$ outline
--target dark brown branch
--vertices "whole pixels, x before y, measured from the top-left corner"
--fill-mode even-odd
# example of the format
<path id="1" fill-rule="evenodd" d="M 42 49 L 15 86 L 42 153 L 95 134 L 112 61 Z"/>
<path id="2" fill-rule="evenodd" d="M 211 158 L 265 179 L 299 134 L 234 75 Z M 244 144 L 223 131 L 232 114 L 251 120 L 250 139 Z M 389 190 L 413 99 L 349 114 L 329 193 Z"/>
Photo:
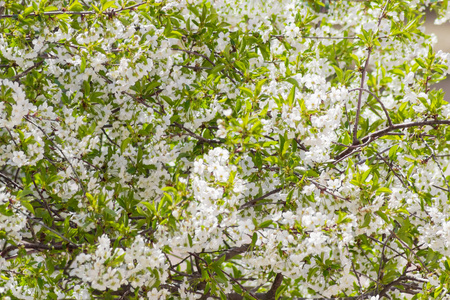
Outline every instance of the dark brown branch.
<path id="1" fill-rule="evenodd" d="M 391 148 L 392 147 L 388 147 L 386 148 L 380 152 L 377 152 L 377 154 L 373 155 L 372 156 L 368 158 L 362 159 L 356 163 L 358 164 L 356 165 L 360 165 L 364 163 L 368 160 L 374 159 L 378 154 L 380 155 L 390 150 Z"/>
<path id="2" fill-rule="evenodd" d="M 36 63 L 32 66 L 26 69 L 26 70 L 19 74 L 11 78 L 9 80 L 16 81 L 29 73 L 34 69 L 38 67 L 44 63 L 44 61 L 39 61 L 41 62 Z"/>
<path id="3" fill-rule="evenodd" d="M 353 37 L 355 36 L 347 37 L 334 37 L 316 36 L 301 36 L 298 38 L 311 39 L 337 39 L 335 40 L 342 39 L 361 39 L 358 37 Z M 270 37 L 279 38 L 285 38 L 285 36 L 283 35 L 273 35 Z"/>
<path id="4" fill-rule="evenodd" d="M 401 257 L 406 260 L 408 260 L 406 256 L 390 246 L 385 242 L 380 241 L 373 237 L 369 235 L 365 234 L 365 236 L 373 241 L 382 245 L 384 246 L 382 247 L 386 247 L 388 248 L 392 251 L 396 253 L 396 255 L 400 256 Z"/>
<path id="5" fill-rule="evenodd" d="M 427 267 L 421 259 L 417 256 L 416 252 L 412 249 L 402 240 L 391 230 L 390 231 L 391 233 L 393 237 L 394 237 L 405 247 L 411 252 L 420 263 L 423 268 L 429 273 L 433 273 Z"/>
<path id="6" fill-rule="evenodd" d="M 387 110 L 384 105 L 381 101 L 374 93 L 367 89 L 363 88 L 356 88 L 349 90 L 349 92 L 356 91 L 364 91 L 368 93 L 374 97 L 380 104 L 385 114 L 388 121 L 390 127 L 394 126 L 393 125 L 392 121 Z"/>
<path id="7" fill-rule="evenodd" d="M 403 186 L 409 190 L 410 190 L 409 187 L 403 180 L 400 176 L 392 167 L 386 159 L 381 155 L 377 153 L 376 155 L 384 162 L 393 173 L 400 181 L 403 185 Z"/>
<path id="8" fill-rule="evenodd" d="M 377 284 L 377 289 L 379 292 L 379 285 L 382 279 L 382 270 L 383 270 L 385 265 L 388 260 L 386 257 L 386 248 L 387 244 L 392 237 L 392 235 L 389 235 L 383 245 L 381 253 L 380 262 L 378 268 L 376 284 Z"/>
<path id="9" fill-rule="evenodd" d="M 263 300 L 275 300 L 276 294 L 277 289 L 280 287 L 283 281 L 284 276 L 280 273 L 277 273 L 271 288 L 270 289 L 265 295 L 265 296 L 260 298 Z"/>
<path id="10" fill-rule="evenodd" d="M 41 15 L 47 16 L 62 15 L 66 14 L 67 15 L 82 15 L 80 16 L 89 15 L 93 15 L 98 13 L 94 11 L 69 11 L 59 10 L 57 11 L 53 11 L 37 13 L 32 13 L 27 16 L 28 17 L 37 17 Z M 132 10 L 138 7 L 147 3 L 148 2 L 140 2 L 140 3 L 127 7 L 126 7 L 119 9 L 108 11 L 101 12 L 101 14 L 108 15 L 113 15 L 119 12 L 127 10 Z M 0 15 L 0 19 L 11 18 L 18 18 L 19 14 L 12 14 L 8 15 Z"/>
<path id="11" fill-rule="evenodd" d="M 36 197 L 36 200 L 38 200 L 38 202 L 42 202 L 41 205 L 43 205 L 47 210 L 49 213 L 51 217 L 52 213 L 58 217 L 58 218 L 63 219 L 59 213 L 55 210 L 50 207 L 47 200 L 46 200 L 41 191 L 36 183 L 34 176 L 34 174 L 31 174 L 31 178 L 33 182 L 33 184 L 40 197 L 41 201 L 39 201 Z M 55 220 L 52 220 L 52 227 L 53 225 L 53 221 Z"/>
<path id="12" fill-rule="evenodd" d="M 83 16 L 86 15 L 90 15 L 97 14 L 97 12 L 91 11 L 48 11 L 50 12 L 36 13 L 32 13 L 27 16 L 28 17 L 36 17 L 40 15 L 50 16 L 55 15 L 60 15 L 64 14 L 71 15 L 79 15 Z M 8 15 L 0 15 L 0 19 L 13 18 L 18 18 L 19 15 L 17 14 L 10 14 Z"/>
<path id="13" fill-rule="evenodd" d="M 266 198 L 281 191 L 282 189 L 283 188 L 278 188 L 274 190 L 273 190 L 270 192 L 266 193 L 266 194 L 259 197 L 251 200 L 247 202 L 239 207 L 239 210 L 241 210 L 248 207 L 252 206 L 257 203 L 257 202 Z"/>
<path id="14" fill-rule="evenodd" d="M 186 50 L 177 48 L 171 48 L 172 50 L 177 51 L 185 52 L 185 53 L 201 57 L 208 61 L 208 62 L 214 66 L 215 66 L 215 62 L 214 64 L 207 56 L 202 54 L 195 51 Z"/>
<path id="15" fill-rule="evenodd" d="M 327 298 L 323 297 L 311 298 L 302 298 L 304 297 L 293 298 L 293 300 L 361 300 L 370 299 L 371 297 L 376 295 L 375 291 L 361 295 L 357 296 L 341 297 L 335 297 Z"/>
<path id="16" fill-rule="evenodd" d="M 175 64 L 175 66 L 177 66 L 185 68 L 191 69 L 195 71 L 207 70 L 211 70 L 212 69 L 211 67 L 207 67 L 193 66 L 185 65 Z"/>
<path id="17" fill-rule="evenodd" d="M 432 186 L 439 189 L 448 193 L 450 193 L 450 190 L 448 189 L 443 188 L 433 184 Z"/>
<path id="18" fill-rule="evenodd" d="M 225 261 L 227 261 L 240 254 L 244 253 L 249 250 L 250 246 L 250 244 L 245 244 L 239 247 L 236 247 L 228 249 L 228 250 L 220 255 L 216 260 L 216 261 L 221 259 L 224 255 L 225 257 Z"/>
<path id="19" fill-rule="evenodd" d="M 111 139 L 108 135 L 104 129 L 105 128 L 101 128 L 102 131 L 108 140 L 114 145 L 118 148 L 120 148 L 120 146 Z"/>
<path id="20" fill-rule="evenodd" d="M 31 249 L 40 250 L 58 250 L 77 249 L 78 247 L 79 246 L 72 244 L 65 244 L 59 243 L 55 245 L 51 245 L 35 243 L 26 243 L 28 244 L 11 245 L 7 247 L 1 252 L 0 256 L 4 258 L 5 258 L 8 253 L 19 248 Z"/>
<path id="21" fill-rule="evenodd" d="M 2 173 L 0 171 L 0 176 L 5 179 L 8 183 L 21 190 L 23 190 L 23 187 L 22 187 L 17 183 Z"/>
<path id="22" fill-rule="evenodd" d="M 249 291 L 237 280 L 232 276 L 223 270 L 221 271 L 235 283 L 240 286 L 242 290 L 248 292 L 246 293 L 254 299 L 257 300 L 260 299 L 250 291 Z M 196 253 L 188 253 L 191 255 L 196 259 L 197 268 L 199 271 L 201 270 L 200 265 L 200 261 L 201 261 L 207 265 L 209 265 L 209 263 L 202 258 Z M 235 293 L 231 293 L 233 294 L 229 295 L 229 298 L 234 299 L 242 299 L 244 298 L 240 295 Z M 238 295 L 238 298 L 235 298 L 234 295 Z"/>
<path id="23" fill-rule="evenodd" d="M 421 139 L 426 146 L 430 151 L 431 152 L 431 156 L 438 167 L 440 171 L 442 177 L 447 186 L 447 189 L 450 190 L 450 186 L 448 181 L 447 180 L 441 165 L 437 160 L 436 156 L 434 151 L 423 138 L 422 136 Z"/>
<path id="24" fill-rule="evenodd" d="M 221 142 L 217 140 L 207 139 L 201 136 L 196 134 L 187 128 L 182 125 L 182 124 L 176 122 L 172 124 L 171 125 L 179 128 L 187 132 L 186 134 L 192 137 L 193 137 L 201 142 L 211 144 L 220 144 Z"/>
<path id="25" fill-rule="evenodd" d="M 369 143 L 383 136 L 387 135 L 391 132 L 396 130 L 400 130 L 413 127 L 440 125 L 450 125 L 450 120 L 430 120 L 426 121 L 412 122 L 400 124 L 396 124 L 391 127 L 385 128 L 372 133 L 360 139 L 360 143 Z M 335 162 L 348 155 L 350 155 L 359 150 L 359 149 L 354 151 L 350 147 L 340 153 L 335 157 Z"/>
<path id="26" fill-rule="evenodd" d="M 350 199 L 339 195 L 337 195 L 331 192 L 324 186 L 317 182 L 310 179 L 305 179 L 307 180 L 315 185 L 320 191 L 328 194 L 332 196 L 336 199 L 336 198 L 339 199 L 349 202 L 350 202 Z"/>
<path id="27" fill-rule="evenodd" d="M 373 45 L 369 45 L 368 47 L 368 51 L 367 58 L 364 65 L 362 72 L 362 76 L 361 79 L 359 92 L 355 122 L 353 130 L 353 145 L 357 145 L 360 144 L 357 137 L 357 133 L 360 115 L 361 109 L 362 93 L 365 89 L 364 88 L 365 78 L 370 58 L 372 50 L 373 50 Z M 382 19 L 385 15 L 385 12 L 390 0 L 388 0 L 386 4 L 383 9 L 383 10 L 378 19 L 378 23 L 377 27 L 378 27 L 379 27 Z M 393 127 L 392 122 L 390 122 L 390 127 Z M 377 28 L 377 32 L 378 32 L 378 28 Z M 388 114 L 387 117 L 389 118 Z"/>
<path id="28" fill-rule="evenodd" d="M 56 143 L 52 141 L 46 132 L 38 125 L 31 121 L 29 117 L 25 115 L 25 119 L 30 123 L 37 127 L 46 137 L 61 154 L 66 161 L 67 161 L 78 180 L 78 183 L 81 188 L 82 191 L 84 196 L 86 195 L 86 191 L 84 186 L 78 174 L 73 165 L 70 161 L 66 156 L 62 150 L 63 149 L 60 149 Z"/>
<path id="29" fill-rule="evenodd" d="M 71 241 L 62 234 L 46 225 L 46 224 L 36 219 L 25 213 L 19 209 L 18 209 L 14 207 L 12 208 L 17 212 L 15 213 L 19 213 L 26 217 L 27 219 L 36 224 L 38 224 L 43 227 L 45 228 L 63 240 L 72 245 L 77 247 L 81 247 L 75 243 Z"/>
<path id="30" fill-rule="evenodd" d="M 359 121 L 361 109 L 362 96 L 362 92 L 364 87 L 365 77 L 372 49 L 370 46 L 368 49 L 368 53 L 366 61 L 364 67 L 362 71 L 362 75 L 360 84 L 360 88 L 358 98 L 357 108 L 354 127 L 353 130 L 353 145 L 355 145 L 359 144 L 357 137 L 357 134 Z"/>
<path id="31" fill-rule="evenodd" d="M 177 48 L 171 48 L 172 50 L 177 51 L 185 52 L 185 53 L 198 56 L 203 58 L 208 61 L 208 62 L 214 66 L 216 66 L 216 64 L 210 60 L 207 56 L 202 54 L 195 51 L 186 50 Z M 235 82 L 229 75 L 224 72 L 224 70 L 221 70 L 221 71 L 229 80 L 235 84 Z M 242 75 L 242 74 L 240 71 L 239 73 Z"/>

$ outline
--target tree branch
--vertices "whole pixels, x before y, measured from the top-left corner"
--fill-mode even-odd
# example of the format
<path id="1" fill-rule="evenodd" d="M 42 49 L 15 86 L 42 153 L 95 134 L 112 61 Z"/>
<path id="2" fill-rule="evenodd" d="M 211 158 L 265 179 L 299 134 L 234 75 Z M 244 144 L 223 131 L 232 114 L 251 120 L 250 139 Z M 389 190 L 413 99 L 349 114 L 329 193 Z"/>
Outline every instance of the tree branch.
<path id="1" fill-rule="evenodd" d="M 393 125 L 392 121 L 389 115 L 387 110 L 384 105 L 381 101 L 374 93 L 367 89 L 363 88 L 355 88 L 348 91 L 350 92 L 359 90 L 360 92 L 363 91 L 364 91 L 372 95 L 380 104 L 386 116 L 390 127 L 394 126 Z"/>
<path id="2" fill-rule="evenodd" d="M 251 200 L 247 202 L 239 207 L 239 210 L 241 210 L 245 208 L 249 207 L 257 203 L 257 202 L 266 198 L 281 191 L 282 189 L 283 188 L 278 188 L 276 189 L 271 191 L 267 193 L 266 194 L 259 197 Z"/>
<path id="3" fill-rule="evenodd" d="M 214 66 L 215 66 L 215 63 L 210 60 L 207 56 L 202 54 L 195 51 L 186 50 L 178 48 L 171 48 L 172 50 L 177 51 L 185 52 L 185 53 L 201 57 L 208 61 L 208 62 Z"/>
<path id="4" fill-rule="evenodd" d="M 98 14 L 97 12 L 93 11 L 72 11 L 56 10 L 58 11 L 38 12 L 32 13 L 26 16 L 29 17 L 37 17 L 41 15 L 47 16 L 62 15 L 66 14 L 67 15 L 82 15 L 80 16 Z M 99 14 L 109 15 L 113 15 L 119 12 L 127 10 L 132 10 L 138 7 L 147 3 L 146 1 L 131 6 L 109 11 L 104 11 Z M 18 18 L 19 14 L 12 14 L 8 15 L 0 15 L 0 19 L 13 18 Z"/>
<path id="5" fill-rule="evenodd" d="M 216 261 L 220 260 L 224 255 L 225 257 L 225 261 L 227 261 L 233 258 L 233 257 L 243 253 L 249 250 L 250 246 L 250 244 L 245 244 L 239 247 L 236 247 L 228 249 L 228 250 L 220 255 L 216 260 Z"/>
<path id="6" fill-rule="evenodd" d="M 223 142 L 217 140 L 207 139 L 201 136 L 196 134 L 181 124 L 177 122 L 175 122 L 170 126 L 174 126 L 179 128 L 187 132 L 186 134 L 192 137 L 193 137 L 201 142 L 211 144 L 219 144 Z"/>
<path id="7" fill-rule="evenodd" d="M 360 116 L 361 108 L 362 96 L 362 92 L 364 88 L 365 77 L 367 68 L 369 63 L 370 55 L 371 55 L 372 47 L 368 47 L 368 53 L 366 61 L 364 67 L 362 71 L 362 74 L 360 86 L 358 98 L 357 108 L 354 127 L 353 130 L 353 145 L 355 145 L 359 144 L 359 142 L 357 138 L 358 125 Z"/>
<path id="8" fill-rule="evenodd" d="M 283 281 L 284 276 L 280 273 L 277 273 L 271 288 L 265 295 L 265 296 L 260 299 L 267 300 L 275 300 L 276 294 L 277 289 L 280 287 Z"/>
<path id="9" fill-rule="evenodd" d="M 431 120 L 427 121 L 412 122 L 400 124 L 396 124 L 391 127 L 385 128 L 372 133 L 360 139 L 360 143 L 369 143 L 383 136 L 387 135 L 391 132 L 395 130 L 399 130 L 413 127 L 417 127 L 429 125 L 429 126 L 438 125 L 450 125 L 450 120 Z M 336 155 L 334 163 L 344 157 L 359 150 L 354 151 L 353 148 L 349 148 Z M 358 148 L 359 148 L 365 144 L 360 144 Z"/>
<path id="10" fill-rule="evenodd" d="M 58 250 L 75 249 L 79 248 L 77 245 L 73 244 L 65 244 L 59 243 L 54 245 L 50 244 L 30 243 L 25 244 L 11 245 L 5 248 L 0 254 L 1 257 L 5 258 L 8 253 L 19 248 L 31 249 L 40 250 Z"/>
<path id="11" fill-rule="evenodd" d="M 44 61 L 40 61 L 40 62 L 32 64 L 34 65 L 30 67 L 26 69 L 26 70 L 19 74 L 15 76 L 10 78 L 10 80 L 15 81 L 16 81 L 29 73 L 34 69 L 38 67 L 44 63 Z"/>

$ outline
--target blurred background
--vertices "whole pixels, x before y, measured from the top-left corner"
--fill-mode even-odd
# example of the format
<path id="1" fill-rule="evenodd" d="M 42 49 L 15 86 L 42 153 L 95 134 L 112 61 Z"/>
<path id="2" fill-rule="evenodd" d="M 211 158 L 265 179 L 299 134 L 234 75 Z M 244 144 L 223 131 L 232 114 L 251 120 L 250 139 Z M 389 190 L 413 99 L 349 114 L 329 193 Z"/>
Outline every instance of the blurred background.
<path id="1" fill-rule="evenodd" d="M 434 33 L 437 37 L 438 41 L 434 48 L 435 48 L 435 51 L 441 50 L 445 52 L 450 52 L 450 22 L 447 22 L 441 25 L 434 25 L 434 21 L 436 18 L 435 12 L 429 12 L 426 17 L 426 21 L 425 25 L 427 34 L 431 34 Z M 445 98 L 444 99 L 450 103 L 450 75 L 447 79 L 433 86 L 438 89 L 441 88 L 446 92 Z"/>

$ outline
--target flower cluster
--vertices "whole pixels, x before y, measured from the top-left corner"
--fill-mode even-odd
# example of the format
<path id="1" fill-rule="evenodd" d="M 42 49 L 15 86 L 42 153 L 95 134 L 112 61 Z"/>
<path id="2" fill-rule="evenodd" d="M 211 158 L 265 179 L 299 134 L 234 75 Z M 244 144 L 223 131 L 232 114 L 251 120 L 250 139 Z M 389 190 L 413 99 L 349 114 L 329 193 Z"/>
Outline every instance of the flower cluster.
<path id="1" fill-rule="evenodd" d="M 435 37 L 424 34 L 423 17 L 426 9 L 436 9 L 439 23 L 448 20 L 448 8 L 438 0 L 390 1 L 246 0 L 64 1 L 0 0 L 0 268 L 0 295 L 8 299 L 321 299 L 338 298 L 371 299 L 445 299 L 450 289 L 450 182 L 449 122 L 450 110 L 443 92 L 432 87 L 450 73 L 450 53 L 434 52 Z"/>

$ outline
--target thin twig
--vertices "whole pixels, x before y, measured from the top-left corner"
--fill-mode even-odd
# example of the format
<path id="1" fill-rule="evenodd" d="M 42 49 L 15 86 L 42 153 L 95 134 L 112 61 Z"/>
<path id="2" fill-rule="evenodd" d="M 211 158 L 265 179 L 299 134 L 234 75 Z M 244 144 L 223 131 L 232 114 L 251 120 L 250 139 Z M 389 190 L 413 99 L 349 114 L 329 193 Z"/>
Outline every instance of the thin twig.
<path id="1" fill-rule="evenodd" d="M 55 142 L 53 142 L 44 130 L 38 125 L 31 121 L 28 117 L 29 116 L 25 116 L 25 119 L 32 124 L 38 128 L 47 138 L 62 155 L 66 161 L 67 161 L 78 180 L 78 182 L 83 192 L 83 195 L 86 195 L 86 191 L 80 178 L 74 167 L 70 161 L 66 156 L 62 150 L 57 146 Z"/>
<path id="2" fill-rule="evenodd" d="M 185 53 L 201 57 L 208 61 L 208 62 L 214 66 L 215 66 L 215 62 L 214 64 L 207 56 L 202 54 L 195 51 L 186 50 L 177 48 L 171 48 L 171 50 L 185 52 Z"/>
<path id="3" fill-rule="evenodd" d="M 37 17 L 42 15 L 47 16 L 62 15 L 66 14 L 67 15 L 93 15 L 98 14 L 97 12 L 93 11 L 70 11 L 56 10 L 58 11 L 39 12 L 31 13 L 25 17 Z M 132 10 L 138 7 L 147 3 L 147 1 L 143 2 L 141 2 L 128 7 L 124 7 L 119 9 L 107 11 L 100 12 L 100 14 L 109 15 L 114 15 L 119 12 L 127 10 Z M 0 15 L 0 19 L 11 18 L 17 18 L 20 16 L 17 14 L 11 14 L 9 15 Z"/>
<path id="4" fill-rule="evenodd" d="M 10 80 L 15 81 L 16 81 L 29 73 L 34 69 L 38 67 L 44 63 L 44 61 L 39 61 L 41 62 L 36 63 L 32 66 L 26 69 L 26 70 L 19 74 L 15 76 L 10 78 Z"/>
<path id="5" fill-rule="evenodd" d="M 362 75 L 360 84 L 360 88 L 358 97 L 357 108 L 354 127 L 353 128 L 353 145 L 361 144 L 358 140 L 357 135 L 359 120 L 360 116 L 362 99 L 362 94 L 364 87 L 365 77 L 372 49 L 372 47 L 368 47 L 368 53 L 366 61 L 364 67 L 362 71 Z"/>
<path id="6" fill-rule="evenodd" d="M 371 142 L 383 136 L 387 135 L 391 132 L 396 130 L 400 130 L 413 127 L 429 126 L 438 125 L 450 125 L 450 120 L 427 120 L 423 121 L 413 122 L 399 124 L 395 124 L 391 127 L 385 128 L 372 133 L 360 139 L 360 142 L 365 142 L 363 143 Z M 340 153 L 334 158 L 336 163 L 341 160 L 344 156 L 346 157 L 349 155 L 354 154 L 357 150 L 353 151 L 353 149 L 346 149 Z M 360 148 L 366 144 L 359 144 Z"/>
<path id="7" fill-rule="evenodd" d="M 251 200 L 240 206 L 239 209 L 240 210 L 244 209 L 244 208 L 252 206 L 257 203 L 257 202 L 266 198 L 281 191 L 282 189 L 283 188 L 278 188 L 276 189 L 271 191 L 257 198 Z"/>
<path id="8" fill-rule="evenodd" d="M 175 64 L 175 66 L 177 66 L 185 68 L 191 69 L 195 71 L 207 70 L 211 70 L 212 69 L 211 67 L 207 67 L 193 66 L 185 65 Z"/>
<path id="9" fill-rule="evenodd" d="M 400 181 L 403 185 L 403 186 L 409 190 L 411 189 L 409 187 L 403 180 L 392 167 L 386 159 L 381 155 L 377 153 L 376 155 L 382 160 L 384 161 L 384 162 L 393 173 Z"/>
<path id="10" fill-rule="evenodd" d="M 381 101 L 374 93 L 367 89 L 363 88 L 355 88 L 348 91 L 350 92 L 359 90 L 360 91 L 364 91 L 372 95 L 380 104 L 386 116 L 390 127 L 394 126 L 393 125 L 392 121 L 387 110 L 384 105 Z"/>
<path id="11" fill-rule="evenodd" d="M 65 250 L 68 248 L 76 249 L 78 246 L 71 244 L 66 245 L 60 244 L 54 245 L 35 243 L 27 243 L 25 244 L 11 245 L 7 247 L 2 251 L 0 255 L 1 257 L 5 257 L 7 253 L 19 248 L 31 249 L 44 250 Z"/>
<path id="12" fill-rule="evenodd" d="M 420 256 L 419 258 L 413 249 L 412 249 L 402 240 L 391 230 L 390 229 L 391 234 L 405 247 L 411 252 L 420 263 L 423 268 L 429 273 L 432 273 L 420 258 Z"/>
<path id="13" fill-rule="evenodd" d="M 365 78 L 368 66 L 370 59 L 371 53 L 373 49 L 373 45 L 369 45 L 368 48 L 368 52 L 364 67 L 363 67 L 358 98 L 357 109 L 355 120 L 355 122 L 353 132 L 353 145 L 355 145 L 360 144 L 360 143 L 357 137 L 357 133 L 360 115 L 361 110 L 362 94 L 362 93 L 364 89 Z M 377 31 L 378 32 L 381 21 L 385 14 L 385 11 L 390 1 L 391 0 L 388 0 L 381 13 L 378 20 Z M 392 122 L 390 122 L 390 127 L 393 127 Z"/>
<path id="14" fill-rule="evenodd" d="M 392 237 L 392 235 L 389 235 L 383 245 L 381 253 L 380 262 L 378 267 L 377 280 L 376 282 L 377 286 L 377 291 L 379 291 L 379 285 L 381 281 L 382 273 L 381 275 L 383 268 L 384 270 L 384 264 L 385 264 L 387 260 L 385 256 L 386 245 Z"/>
<path id="15" fill-rule="evenodd" d="M 188 135 L 195 138 L 201 142 L 211 144 L 217 144 L 221 143 L 221 142 L 217 140 L 207 139 L 201 136 L 196 134 L 181 124 L 176 122 L 175 122 L 170 126 L 175 126 L 187 132 L 187 136 Z"/>
<path id="16" fill-rule="evenodd" d="M 338 37 L 334 37 L 316 36 L 299 36 L 299 38 L 310 39 L 337 39 L 335 40 L 344 39 L 360 39 L 360 38 L 356 36 L 344 37 L 342 36 Z M 272 38 L 285 38 L 285 36 L 283 35 L 271 35 Z"/>
<path id="17" fill-rule="evenodd" d="M 228 249 L 228 250 L 220 255 L 219 256 L 216 260 L 216 261 L 220 260 L 224 255 L 225 257 L 225 261 L 227 261 L 231 259 L 237 255 L 244 253 L 250 249 L 250 244 L 245 244 L 239 247 L 236 247 Z"/>
<path id="18" fill-rule="evenodd" d="M 440 171 L 442 177 L 447 186 L 448 190 L 450 190 L 450 186 L 447 180 L 443 170 L 441 164 L 437 161 L 436 156 L 433 150 L 423 138 L 421 136 L 421 139 L 426 146 L 430 151 L 431 152 L 431 156 L 437 165 Z"/>

